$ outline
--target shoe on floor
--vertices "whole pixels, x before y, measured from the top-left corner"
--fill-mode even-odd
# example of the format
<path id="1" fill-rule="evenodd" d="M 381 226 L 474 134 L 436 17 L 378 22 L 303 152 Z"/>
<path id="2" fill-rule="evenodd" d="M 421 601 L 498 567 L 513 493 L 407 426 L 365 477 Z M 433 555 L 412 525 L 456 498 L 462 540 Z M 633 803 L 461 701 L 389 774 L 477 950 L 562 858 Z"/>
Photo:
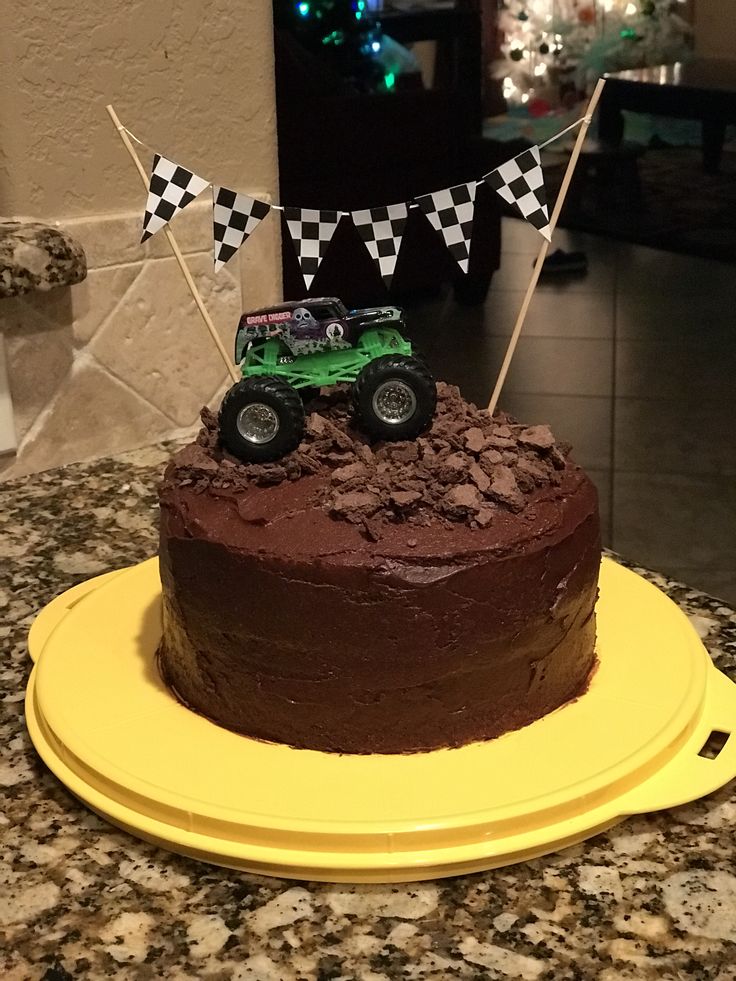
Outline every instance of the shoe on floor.
<path id="1" fill-rule="evenodd" d="M 556 251 L 548 255 L 544 262 L 541 275 L 573 274 L 583 274 L 587 273 L 588 265 L 587 256 L 582 252 L 566 252 L 558 248 Z"/>

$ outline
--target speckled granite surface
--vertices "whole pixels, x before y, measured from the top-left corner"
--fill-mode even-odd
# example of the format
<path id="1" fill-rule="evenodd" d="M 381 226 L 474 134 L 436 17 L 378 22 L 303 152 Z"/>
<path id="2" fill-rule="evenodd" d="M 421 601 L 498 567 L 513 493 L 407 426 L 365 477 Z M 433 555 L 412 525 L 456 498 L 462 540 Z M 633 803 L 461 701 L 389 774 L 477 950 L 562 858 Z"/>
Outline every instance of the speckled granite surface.
<path id="1" fill-rule="evenodd" d="M 84 280 L 87 273 L 86 257 L 82 248 L 66 231 L 36 222 L 13 222 L 0 220 L 0 298 L 15 296 L 34 291 L 46 291 L 59 286 L 73 285 Z"/>
<path id="2" fill-rule="evenodd" d="M 396 979 L 523 979 L 531 981 L 658 979 L 736 980 L 736 785 L 691 806 L 631 820 L 583 844 L 520 866 L 460 878 L 403 886 L 338 886 L 282 882 L 205 866 L 144 844 L 103 823 L 72 798 L 36 757 L 23 726 L 23 692 L 30 667 L 24 640 L 35 613 L 56 594 L 90 576 L 147 558 L 155 549 L 156 483 L 166 452 L 156 447 L 111 460 L 76 466 L 0 485 L 0 636 L 4 647 L 0 671 L 0 977 L 5 981 L 84 979 L 199 979 L 253 981 L 392 981 Z M 647 573 L 688 612 L 720 668 L 736 678 L 736 614 L 722 603 Z"/>

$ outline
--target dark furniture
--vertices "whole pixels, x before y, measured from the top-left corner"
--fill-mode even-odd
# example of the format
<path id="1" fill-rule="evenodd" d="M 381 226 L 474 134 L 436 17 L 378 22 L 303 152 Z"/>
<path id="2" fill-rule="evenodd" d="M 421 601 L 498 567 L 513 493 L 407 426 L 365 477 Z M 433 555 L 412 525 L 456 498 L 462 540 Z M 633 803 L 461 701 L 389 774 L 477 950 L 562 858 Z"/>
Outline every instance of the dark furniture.
<path id="1" fill-rule="evenodd" d="M 702 121 L 704 169 L 710 173 L 718 170 L 727 124 L 736 122 L 736 61 L 719 59 L 695 58 L 688 62 L 609 74 L 601 99 L 599 123 L 600 139 L 606 142 L 616 142 L 622 139 L 624 124 L 622 110 L 698 120 Z"/>
<path id="2" fill-rule="evenodd" d="M 441 68 L 435 88 L 406 87 L 390 93 L 366 94 L 355 91 L 286 32 L 276 31 L 276 80 L 281 204 L 348 211 L 409 200 L 418 195 L 478 178 L 505 159 L 503 151 L 484 143 L 480 135 L 480 33 L 470 28 L 472 12 L 453 10 L 383 13 L 384 33 L 403 41 L 436 36 L 453 23 L 458 31 L 448 48 L 447 36 L 438 45 Z M 415 208 L 411 209 L 391 289 L 388 294 L 378 271 L 348 217 L 343 218 L 310 289 L 308 295 L 338 295 L 349 306 L 361 306 L 437 292 L 442 283 L 452 283 L 459 302 L 482 302 L 500 258 L 500 209 L 497 197 L 483 185 L 478 190 L 468 275 L 463 274 L 423 215 Z M 291 297 L 307 295 L 288 232 L 284 227 L 283 270 L 285 295 Z M 471 39 L 478 71 L 460 63 L 470 57 Z"/>
<path id="3" fill-rule="evenodd" d="M 600 211 L 608 209 L 640 210 L 644 205 L 638 162 L 646 150 L 638 144 L 623 142 L 609 144 L 589 138 L 584 143 L 568 194 L 566 205 L 572 212 L 583 210 L 588 191 L 592 190 L 596 209 Z"/>
<path id="4" fill-rule="evenodd" d="M 381 24 L 385 33 L 401 44 L 430 40 L 437 42 L 434 86 L 439 89 L 456 92 L 461 96 L 461 110 L 464 116 L 463 125 L 470 132 L 480 132 L 483 114 L 482 107 L 481 22 L 478 7 L 470 0 L 461 0 L 456 4 L 417 6 L 407 10 L 396 10 L 388 3 L 380 15 Z"/>

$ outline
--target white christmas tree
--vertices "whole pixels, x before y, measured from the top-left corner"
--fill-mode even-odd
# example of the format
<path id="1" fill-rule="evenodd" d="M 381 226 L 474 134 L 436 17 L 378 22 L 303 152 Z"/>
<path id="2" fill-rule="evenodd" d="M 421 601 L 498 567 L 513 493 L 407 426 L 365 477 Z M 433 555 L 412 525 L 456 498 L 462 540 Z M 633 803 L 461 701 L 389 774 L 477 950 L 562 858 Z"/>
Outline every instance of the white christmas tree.
<path id="1" fill-rule="evenodd" d="M 503 94 L 510 103 L 525 103 L 537 93 L 564 90 L 566 84 L 572 88 L 583 89 L 588 81 L 604 72 L 675 62 L 689 56 L 692 30 L 681 14 L 683 0 L 502 0 L 499 16 L 499 28 L 502 33 L 501 58 L 493 66 L 493 76 L 503 79 Z"/>

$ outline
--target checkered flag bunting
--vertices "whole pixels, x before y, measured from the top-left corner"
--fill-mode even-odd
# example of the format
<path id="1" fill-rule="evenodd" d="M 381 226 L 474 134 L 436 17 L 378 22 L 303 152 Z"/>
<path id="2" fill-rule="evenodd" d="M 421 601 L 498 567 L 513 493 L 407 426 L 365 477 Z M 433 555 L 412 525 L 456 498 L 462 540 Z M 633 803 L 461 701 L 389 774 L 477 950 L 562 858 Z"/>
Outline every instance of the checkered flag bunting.
<path id="1" fill-rule="evenodd" d="M 341 213 L 333 210 L 314 210 L 295 207 L 285 207 L 284 212 L 288 229 L 295 249 L 307 290 L 309 290 L 319 267 L 326 254 L 341 217 Z"/>
<path id="2" fill-rule="evenodd" d="M 535 227 L 546 240 L 551 241 L 548 209 L 540 158 L 539 147 L 533 146 L 489 173 L 482 179 L 508 203 L 515 207 L 525 219 Z"/>
<path id="3" fill-rule="evenodd" d="M 352 212 L 352 219 L 371 256 L 378 265 L 382 277 L 387 287 L 390 287 L 400 249 L 408 213 L 407 203 L 403 203 Z"/>
<path id="4" fill-rule="evenodd" d="M 190 203 L 208 186 L 209 182 L 199 177 L 189 170 L 158 154 L 154 154 L 148 197 L 146 205 L 141 242 L 145 241 L 171 221 L 172 218 Z"/>
<path id="5" fill-rule="evenodd" d="M 213 186 L 214 267 L 217 273 L 230 260 L 261 221 L 270 212 L 270 205 L 247 195 L 221 186 Z"/>
<path id="6" fill-rule="evenodd" d="M 458 263 L 463 272 L 467 273 L 477 184 L 472 182 L 418 197 L 415 200 L 434 228 L 442 237 L 450 254 Z"/>

